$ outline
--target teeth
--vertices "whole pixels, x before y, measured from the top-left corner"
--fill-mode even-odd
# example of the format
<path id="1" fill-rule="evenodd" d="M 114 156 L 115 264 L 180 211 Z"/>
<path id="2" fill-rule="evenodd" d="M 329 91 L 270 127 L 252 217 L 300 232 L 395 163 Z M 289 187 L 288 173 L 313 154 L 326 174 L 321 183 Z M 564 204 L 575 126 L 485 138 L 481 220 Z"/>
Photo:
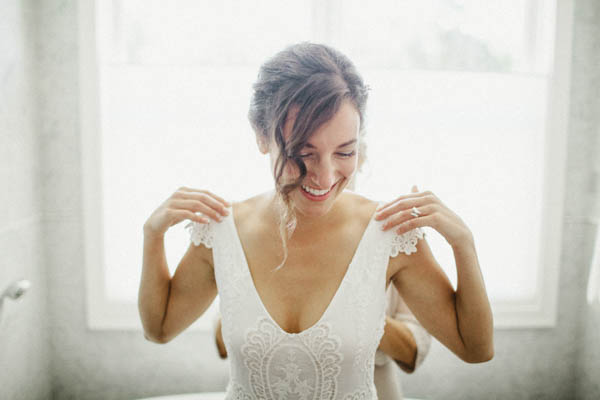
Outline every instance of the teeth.
<path id="1" fill-rule="evenodd" d="M 311 188 L 307 186 L 302 185 L 303 190 L 304 190 L 316 196 L 321 196 L 329 192 L 331 188 L 330 189 L 322 190 L 316 190 Z"/>

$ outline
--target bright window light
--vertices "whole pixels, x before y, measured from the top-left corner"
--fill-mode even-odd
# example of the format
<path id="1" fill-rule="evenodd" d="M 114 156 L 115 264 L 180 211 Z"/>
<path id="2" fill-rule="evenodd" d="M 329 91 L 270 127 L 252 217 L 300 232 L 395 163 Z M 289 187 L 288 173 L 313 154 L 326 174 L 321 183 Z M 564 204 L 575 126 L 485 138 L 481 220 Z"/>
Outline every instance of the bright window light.
<path id="1" fill-rule="evenodd" d="M 274 187 L 267 157 L 259 154 L 247 117 L 251 88 L 262 62 L 289 44 L 307 40 L 330 44 L 351 57 L 371 89 L 367 113 L 367 163 L 357 182 L 356 191 L 376 200 L 389 200 L 409 192 L 412 185 L 432 191 L 472 229 L 488 292 L 493 303 L 526 301 L 540 295 L 540 259 L 544 155 L 554 30 L 554 2 L 521 0 L 491 2 L 450 0 L 426 1 L 381 1 L 370 7 L 364 1 L 200 1 L 116 0 L 97 3 L 98 62 L 100 105 L 101 179 L 105 291 L 109 300 L 136 303 L 142 262 L 142 226 L 151 213 L 180 186 L 207 189 L 231 201 L 239 201 Z M 190 241 L 183 222 L 167 232 L 166 246 L 168 265 L 173 274 Z M 428 238 L 435 255 L 454 285 L 457 280 L 452 252 L 441 235 L 427 227 Z M 216 309 L 216 301 L 204 318 L 209 320 Z"/>

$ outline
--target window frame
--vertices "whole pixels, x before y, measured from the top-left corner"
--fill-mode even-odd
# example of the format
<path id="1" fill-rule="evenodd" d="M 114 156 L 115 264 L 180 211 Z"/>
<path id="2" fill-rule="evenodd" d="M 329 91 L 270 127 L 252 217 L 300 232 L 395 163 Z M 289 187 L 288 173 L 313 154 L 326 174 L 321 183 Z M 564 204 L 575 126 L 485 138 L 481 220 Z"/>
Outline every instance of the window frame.
<path id="1" fill-rule="evenodd" d="M 562 222 L 564 214 L 564 204 L 569 109 L 570 75 L 573 17 L 573 0 L 556 1 L 556 20 L 554 49 L 552 55 L 552 70 L 550 74 L 546 122 L 542 223 L 541 230 L 540 262 L 538 266 L 538 284 L 536 297 L 530 301 L 494 302 L 492 306 L 496 328 L 504 329 L 517 328 L 546 328 L 556 326 L 559 275 L 562 245 Z M 90 330 L 128 330 L 143 331 L 136 303 L 108 301 L 99 282 L 104 282 L 103 231 L 102 214 L 96 211 L 102 209 L 101 167 L 101 141 L 99 77 L 96 37 L 96 0 L 83 0 L 78 3 L 79 41 L 79 58 L 81 157 L 82 216 L 86 291 L 86 320 Z M 328 15 L 338 4 L 333 0 L 325 7 L 315 7 L 314 18 L 314 29 L 324 38 L 330 37 L 332 16 Z M 188 329 L 203 331 L 210 330 L 210 322 L 205 318 L 200 318 Z"/>

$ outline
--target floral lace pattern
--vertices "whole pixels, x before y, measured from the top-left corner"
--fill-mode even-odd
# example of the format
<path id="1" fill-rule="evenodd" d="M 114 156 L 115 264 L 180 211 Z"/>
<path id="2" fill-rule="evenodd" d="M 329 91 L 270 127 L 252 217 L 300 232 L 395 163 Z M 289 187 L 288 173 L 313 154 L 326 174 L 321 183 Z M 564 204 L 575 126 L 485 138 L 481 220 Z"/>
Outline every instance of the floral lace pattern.
<path id="1" fill-rule="evenodd" d="M 343 357 L 340 351 L 340 340 L 331 334 L 331 329 L 328 323 L 322 323 L 298 334 L 286 334 L 267 317 L 261 317 L 256 328 L 248 331 L 246 335 L 246 340 L 241 350 L 245 364 L 249 371 L 250 386 L 256 398 L 272 400 L 285 399 L 311 400 L 324 399 L 335 399 L 338 390 L 337 385 L 337 378 L 341 370 L 341 362 Z"/>
<path id="2" fill-rule="evenodd" d="M 243 387 L 236 383 L 232 381 L 230 381 L 226 389 L 226 395 L 225 400 L 256 400 L 251 394 L 247 393 Z"/>
<path id="3" fill-rule="evenodd" d="M 409 231 L 399 235 L 397 234 L 393 235 L 391 252 L 390 257 L 396 257 L 400 251 L 408 255 L 417 252 L 416 245 L 419 239 L 423 239 L 425 234 L 421 228 L 416 228 Z"/>
<path id="4" fill-rule="evenodd" d="M 212 248 L 214 241 L 214 236 L 211 227 L 212 221 L 209 221 L 209 223 L 201 223 L 193 221 L 184 226 L 188 231 L 190 235 L 190 239 L 196 247 L 201 243 L 205 245 L 208 248 Z"/>
<path id="5" fill-rule="evenodd" d="M 344 397 L 344 400 L 371 400 L 374 398 L 372 397 L 371 396 L 370 391 L 361 390 L 353 393 L 349 394 Z"/>

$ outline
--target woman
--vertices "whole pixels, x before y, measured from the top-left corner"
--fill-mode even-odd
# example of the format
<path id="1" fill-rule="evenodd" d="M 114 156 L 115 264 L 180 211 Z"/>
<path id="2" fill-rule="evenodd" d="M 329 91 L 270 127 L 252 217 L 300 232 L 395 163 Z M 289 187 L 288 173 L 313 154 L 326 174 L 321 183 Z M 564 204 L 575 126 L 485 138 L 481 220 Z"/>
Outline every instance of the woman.
<path id="1" fill-rule="evenodd" d="M 219 292 L 223 336 L 231 363 L 227 399 L 376 399 L 373 375 L 375 353 L 385 329 L 385 289 L 393 283 L 418 320 L 436 338 L 465 362 L 484 362 L 493 357 L 493 327 L 492 316 L 471 233 L 467 226 L 430 191 L 410 193 L 384 204 L 344 190 L 353 178 L 364 155 L 365 113 L 368 90 L 350 60 L 336 50 L 320 44 L 301 43 L 282 50 L 260 68 L 248 114 L 261 152 L 270 156 L 276 189 L 232 205 L 210 191 L 180 188 L 151 215 L 144 225 L 144 259 L 138 306 L 147 339 L 166 344 L 202 315 Z M 169 227 L 190 218 L 192 241 L 171 280 L 165 261 L 163 238 Z M 423 225 L 436 229 L 454 249 L 458 281 L 456 293 L 434 258 L 422 234 Z"/>

